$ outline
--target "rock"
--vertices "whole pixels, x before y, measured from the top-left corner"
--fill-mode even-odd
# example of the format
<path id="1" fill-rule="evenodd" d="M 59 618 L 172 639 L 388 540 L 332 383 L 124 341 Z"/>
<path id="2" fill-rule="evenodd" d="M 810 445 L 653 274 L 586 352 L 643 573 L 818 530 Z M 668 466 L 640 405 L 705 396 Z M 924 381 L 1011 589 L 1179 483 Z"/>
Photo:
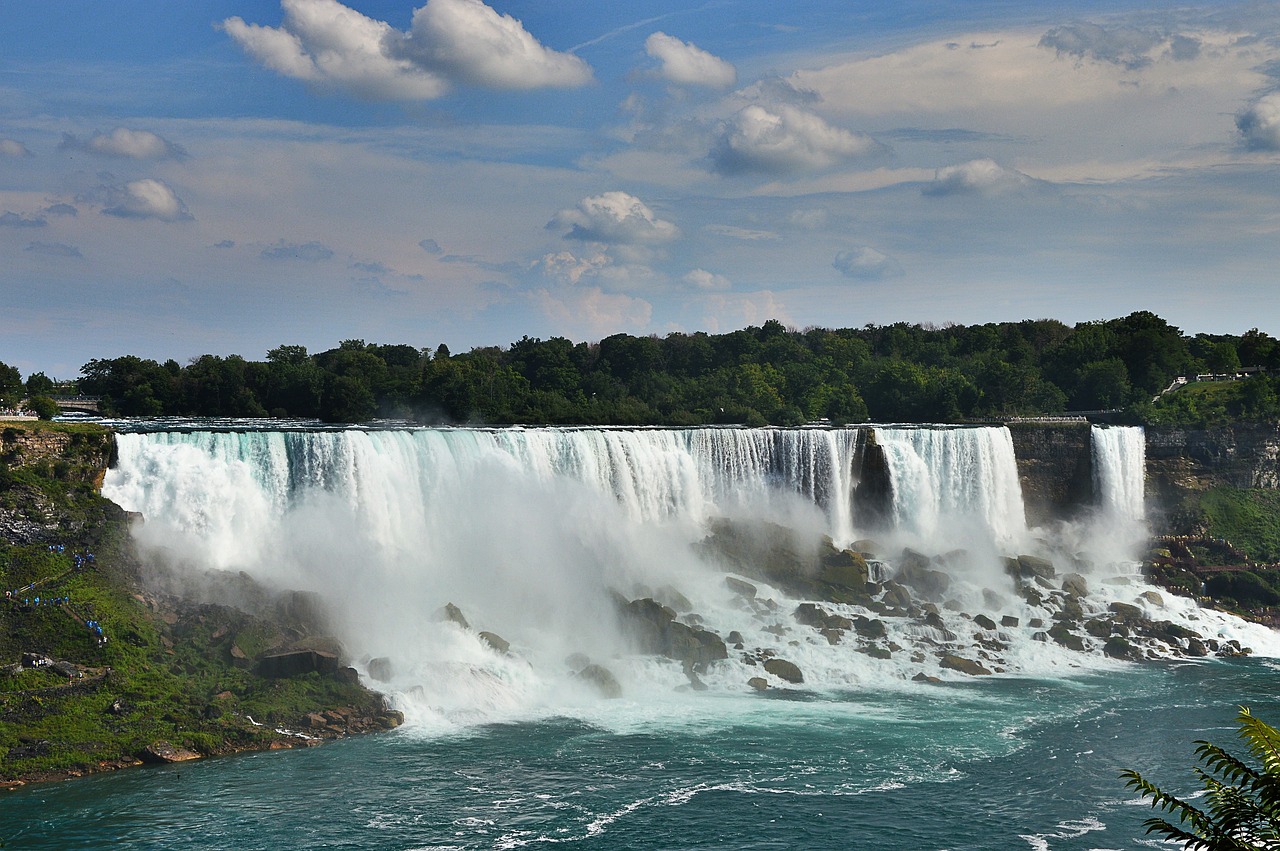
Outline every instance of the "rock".
<path id="1" fill-rule="evenodd" d="M 386 657 L 377 657 L 370 660 L 367 667 L 370 678 L 378 682 L 388 682 L 394 677 L 394 670 L 390 659 Z"/>
<path id="2" fill-rule="evenodd" d="M 940 678 L 920 672 L 913 676 L 911 681 L 925 683 L 938 684 L 942 682 Z"/>
<path id="3" fill-rule="evenodd" d="M 994 630 L 997 628 L 995 622 L 989 617 L 983 614 L 977 614 L 973 619 L 975 624 L 984 629 L 989 630 Z"/>
<path id="4" fill-rule="evenodd" d="M 1039 577 L 1051 580 L 1056 574 L 1056 569 L 1051 561 L 1039 557 L 1028 555 L 1018 555 L 1017 560 L 1020 575 L 1024 577 Z"/>
<path id="5" fill-rule="evenodd" d="M 858 635 L 864 638 L 875 639 L 884 638 L 887 634 L 887 629 L 883 621 L 876 619 L 870 619 L 863 616 L 856 616 L 852 622 L 852 627 L 857 631 Z"/>
<path id="6" fill-rule="evenodd" d="M 1016 628 L 1020 625 L 1020 621 L 1018 617 L 1007 615 L 1001 617 L 1001 626 L 1007 628 Z"/>
<path id="7" fill-rule="evenodd" d="M 882 586 L 884 590 L 882 600 L 887 605 L 900 609 L 908 609 L 912 603 L 912 597 L 908 589 L 894 580 L 888 580 Z"/>
<path id="8" fill-rule="evenodd" d="M 174 763 L 188 761 L 201 758 L 200 754 L 184 748 L 176 747 L 166 741 L 156 741 L 144 748 L 137 756 L 145 762 L 160 763 Z"/>
<path id="9" fill-rule="evenodd" d="M 442 622 L 451 622 L 460 626 L 464 629 L 470 629 L 469 624 L 460 609 L 454 604 L 450 602 L 436 612 L 436 620 Z"/>
<path id="10" fill-rule="evenodd" d="M 1029 627 L 1036 629 L 1043 628 L 1044 622 L 1042 618 L 1031 618 L 1028 623 Z"/>
<path id="11" fill-rule="evenodd" d="M 1087 633 L 1097 638 L 1104 639 L 1108 638 L 1114 633 L 1115 623 L 1105 618 L 1096 618 L 1085 622 L 1084 628 Z"/>
<path id="12" fill-rule="evenodd" d="M 884 660 L 888 660 L 892 658 L 892 652 L 886 648 L 875 646 L 860 648 L 860 652 L 873 658 Z"/>
<path id="13" fill-rule="evenodd" d="M 726 576 L 723 580 L 730 591 L 749 600 L 755 598 L 757 594 L 757 590 L 756 586 L 750 583 L 732 576 Z"/>
<path id="14" fill-rule="evenodd" d="M 302 649 L 264 656 L 257 661 L 254 669 L 258 675 L 268 678 L 285 678 L 313 672 L 324 674 L 335 674 L 338 669 L 338 658 L 335 654 L 309 649 Z"/>
<path id="15" fill-rule="evenodd" d="M 769 687 L 769 683 L 764 677 L 752 677 L 747 681 L 747 685 L 757 691 L 766 691 Z"/>
<path id="16" fill-rule="evenodd" d="M 597 664 L 589 664 L 575 674 L 576 677 L 593 686 L 602 697 L 609 699 L 621 698 L 622 689 L 615 676 L 606 668 Z"/>
<path id="17" fill-rule="evenodd" d="M 843 631 L 838 629 L 824 629 L 819 631 L 826 639 L 830 645 L 838 645 L 843 637 Z"/>
<path id="18" fill-rule="evenodd" d="M 857 594 L 866 594 L 869 577 L 869 568 L 862 555 L 850 549 L 836 551 L 833 547 L 831 552 L 823 555 L 817 578 L 822 582 L 840 589 L 851 591 Z"/>
<path id="19" fill-rule="evenodd" d="M 1139 598 L 1145 600 L 1155 606 L 1163 607 L 1164 604 L 1162 596 L 1156 591 L 1146 591 L 1139 595 Z"/>
<path id="20" fill-rule="evenodd" d="M 804 683 L 803 674 L 795 664 L 776 657 L 764 661 L 764 667 L 767 672 L 790 683 L 797 684 Z"/>
<path id="21" fill-rule="evenodd" d="M 991 671 L 987 669 L 977 662 L 951 654 L 944 654 L 940 660 L 940 667 L 951 670 L 955 670 L 972 676 L 985 675 L 990 675 Z"/>
<path id="22" fill-rule="evenodd" d="M 744 637 L 739 631 L 735 630 L 730 631 L 726 639 L 726 643 L 730 644 L 739 645 L 744 643 Z"/>
<path id="23" fill-rule="evenodd" d="M 1083 652 L 1086 647 L 1084 640 L 1078 635 L 1072 633 L 1065 622 L 1058 621 L 1048 631 L 1049 637 L 1053 638 L 1055 642 L 1069 649 L 1079 652 Z"/>
<path id="24" fill-rule="evenodd" d="M 500 654 L 504 654 L 508 653 L 510 647 L 509 643 L 493 632 L 485 631 L 479 632 L 479 637 L 487 643 L 493 649 Z"/>
<path id="25" fill-rule="evenodd" d="M 1107 639 L 1102 650 L 1108 657 L 1133 661 L 1140 661 L 1143 657 L 1142 652 L 1123 637 L 1114 636 Z"/>
<path id="26" fill-rule="evenodd" d="M 1069 573 L 1064 576 L 1062 580 L 1062 590 L 1073 597 L 1088 597 L 1088 584 L 1086 578 L 1077 573 Z"/>
<path id="27" fill-rule="evenodd" d="M 339 682 L 351 685 L 359 685 L 359 675 L 355 668 L 347 666 L 338 668 L 333 677 Z"/>
<path id="28" fill-rule="evenodd" d="M 689 612 L 693 610 L 693 606 L 686 596 L 671 585 L 665 585 L 656 592 L 655 597 L 661 600 L 663 603 L 679 612 Z"/>
<path id="29" fill-rule="evenodd" d="M 1187 655 L 1193 657 L 1205 657 L 1209 655 L 1209 650 L 1205 643 L 1198 638 L 1188 638 Z"/>
<path id="30" fill-rule="evenodd" d="M 1110 603 L 1109 610 L 1117 615 L 1117 619 L 1123 622 L 1139 621 L 1143 619 L 1142 610 L 1138 607 L 1131 604 L 1123 603 L 1119 601 Z"/>
<path id="31" fill-rule="evenodd" d="M 397 710 L 386 709 L 381 712 L 377 719 L 378 725 L 384 729 L 388 730 L 396 728 L 403 725 L 404 721 L 404 717 L 403 713 Z"/>
<path id="32" fill-rule="evenodd" d="M 931 563 L 925 555 L 906 547 L 901 557 L 899 570 L 895 578 L 899 583 L 911 586 L 927 598 L 940 599 L 949 587 L 950 577 L 944 572 L 929 568 Z"/>
<path id="33" fill-rule="evenodd" d="M 799 624 L 816 627 L 825 627 L 829 613 L 821 607 L 813 603 L 801 603 L 792 614 Z"/>
<path id="34" fill-rule="evenodd" d="M 715 633 L 676 621 L 674 610 L 663 606 L 649 597 L 620 605 L 620 612 L 641 650 L 665 656 L 679 661 L 702 665 L 729 657 L 724 641 Z"/>

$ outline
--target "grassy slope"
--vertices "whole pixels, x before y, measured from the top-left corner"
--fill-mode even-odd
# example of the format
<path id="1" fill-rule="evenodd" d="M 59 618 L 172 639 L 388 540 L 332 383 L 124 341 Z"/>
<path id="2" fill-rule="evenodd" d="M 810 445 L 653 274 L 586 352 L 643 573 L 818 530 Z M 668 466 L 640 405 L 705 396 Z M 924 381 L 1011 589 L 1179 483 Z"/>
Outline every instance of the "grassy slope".
<path id="1" fill-rule="evenodd" d="M 207 754 L 266 746 L 283 738 L 271 725 L 298 725 L 308 712 L 347 706 L 368 717 L 379 714 L 382 698 L 360 686 L 313 674 L 273 681 L 251 674 L 248 661 L 233 658 L 232 646 L 257 650 L 280 631 L 274 625 L 224 607 L 205 606 L 158 613 L 145 606 L 123 512 L 92 491 L 93 458 L 85 457 L 15 469 L 0 464 L 0 507 L 37 519 L 57 521 L 45 540 L 19 544 L 0 538 L 0 591 L 61 577 L 21 596 L 68 596 L 77 615 L 100 622 L 109 641 L 102 647 L 84 626 L 60 608 L 44 606 L 25 611 L 13 604 L 0 606 L 0 667 L 18 661 L 22 652 L 36 652 L 85 667 L 85 677 L 68 688 L 68 678 L 43 668 L 0 675 L 0 779 L 94 770 L 130 762 L 146 746 L 160 739 Z M 94 553 L 94 563 L 76 570 L 72 553 Z M 50 552 L 49 544 L 63 544 L 63 552 Z M 255 727 L 245 715 L 269 725 Z"/>

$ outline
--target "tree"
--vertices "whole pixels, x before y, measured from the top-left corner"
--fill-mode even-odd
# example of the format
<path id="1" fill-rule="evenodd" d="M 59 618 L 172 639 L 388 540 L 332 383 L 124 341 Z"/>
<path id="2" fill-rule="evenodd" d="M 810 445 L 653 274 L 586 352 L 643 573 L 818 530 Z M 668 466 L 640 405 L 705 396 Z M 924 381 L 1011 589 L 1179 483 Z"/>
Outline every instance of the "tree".
<path id="1" fill-rule="evenodd" d="M 60 409 L 57 403 L 52 399 L 44 395 L 37 395 L 28 399 L 26 405 L 27 409 L 37 416 L 41 420 L 49 421 L 60 413 Z"/>
<path id="2" fill-rule="evenodd" d="M 55 385 L 52 379 L 48 378 L 43 372 L 37 372 L 28 376 L 25 384 L 26 390 L 28 396 L 35 396 L 39 395 L 48 396 L 55 392 Z"/>
<path id="3" fill-rule="evenodd" d="M 14 407 L 23 396 L 23 386 L 20 373 L 16 368 L 0 362 L 0 408 Z"/>
<path id="4" fill-rule="evenodd" d="M 1135 789 L 1145 798 L 1151 798 L 1153 807 L 1177 816 L 1177 824 L 1159 816 L 1145 821 L 1147 833 L 1155 833 L 1195 851 L 1255 851 L 1259 849 L 1280 847 L 1280 768 L 1280 731 L 1254 717 L 1246 707 L 1242 707 L 1237 717 L 1239 725 L 1238 737 L 1244 741 L 1255 765 L 1207 741 L 1197 741 L 1196 758 L 1206 767 L 1194 769 L 1205 791 L 1206 806 L 1203 810 L 1161 789 L 1133 770 L 1122 772 L 1127 787 Z"/>

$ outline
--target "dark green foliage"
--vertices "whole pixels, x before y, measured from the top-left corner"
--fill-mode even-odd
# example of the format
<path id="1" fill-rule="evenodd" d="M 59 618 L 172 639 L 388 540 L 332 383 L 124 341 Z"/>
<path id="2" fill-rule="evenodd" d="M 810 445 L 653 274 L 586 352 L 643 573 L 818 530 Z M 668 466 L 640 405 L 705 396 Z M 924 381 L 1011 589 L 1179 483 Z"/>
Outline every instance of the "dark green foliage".
<path id="1" fill-rule="evenodd" d="M 1207 741 L 1197 741 L 1196 756 L 1203 767 L 1196 767 L 1195 772 L 1205 792 L 1203 809 L 1164 791 L 1133 770 L 1122 772 L 1126 785 L 1152 801 L 1152 806 L 1177 819 L 1154 817 L 1145 822 L 1147 833 L 1154 833 L 1185 848 L 1200 851 L 1250 851 L 1276 847 L 1280 840 L 1280 732 L 1252 715 L 1243 706 L 1237 718 L 1239 725 L 1238 737 L 1246 744 L 1248 756 L 1242 759 Z"/>
<path id="2" fill-rule="evenodd" d="M 41 420 L 50 420 L 60 412 L 60 410 L 57 403 L 47 396 L 41 395 L 29 397 L 26 404 L 27 409 L 33 413 Z"/>
<path id="3" fill-rule="evenodd" d="M 21 398 L 24 390 L 20 372 L 15 368 L 0 361 L 0 408 L 14 407 Z"/>
<path id="4" fill-rule="evenodd" d="M 592 344 L 524 336 L 507 348 L 485 347 L 454 355 L 443 343 L 434 350 L 345 339 L 338 347 L 312 356 L 303 346 L 286 345 L 271 349 L 264 364 L 206 354 L 184 367 L 127 357 L 86 364 L 81 390 L 104 396 L 107 411 L 128 414 L 316 417 L 340 423 L 388 416 L 431 423 L 679 425 L 731 423 L 787 425 L 826 418 L 833 422 L 948 422 L 1081 411 L 1126 409 L 1123 420 L 1186 424 L 1280 417 L 1280 378 L 1260 377 L 1234 382 L 1224 396 L 1198 383 L 1151 402 L 1175 377 L 1248 366 L 1280 369 L 1280 344 L 1255 329 L 1240 337 L 1199 335 L 1191 339 L 1153 313 L 1142 311 L 1117 319 L 1068 325 L 1049 319 L 938 328 L 904 323 L 853 329 L 791 331 L 776 320 L 720 335 L 671 333 L 664 338 L 615 334 Z"/>
<path id="5" fill-rule="evenodd" d="M 1205 582 L 1205 592 L 1214 599 L 1227 598 L 1245 609 L 1252 609 L 1280 605 L 1280 592 L 1266 578 L 1252 571 L 1234 571 L 1211 575 Z"/>

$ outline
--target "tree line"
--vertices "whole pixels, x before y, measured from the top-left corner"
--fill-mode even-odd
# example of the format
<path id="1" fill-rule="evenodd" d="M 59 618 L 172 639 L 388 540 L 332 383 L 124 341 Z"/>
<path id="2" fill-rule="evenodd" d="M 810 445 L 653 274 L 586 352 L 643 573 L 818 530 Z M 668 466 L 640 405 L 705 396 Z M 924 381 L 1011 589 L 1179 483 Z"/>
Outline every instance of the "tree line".
<path id="1" fill-rule="evenodd" d="M 1187 335 L 1152 312 L 1140 311 L 1121 318 L 1068 325 L 1051 319 L 941 327 L 902 323 L 839 329 L 788 329 L 776 320 L 724 334 L 672 333 L 664 337 L 617 334 L 592 343 L 524 337 L 506 347 L 481 347 L 453 355 L 444 344 L 432 349 L 344 340 L 336 348 L 313 354 L 298 344 L 270 349 L 264 362 L 205 354 L 184 365 L 129 356 L 89 361 L 77 381 L 79 392 L 100 396 L 103 412 L 130 416 L 291 417 L 350 423 L 390 417 L 423 423 L 530 424 L 697 425 L 710 424 L 795 425 L 807 422 L 952 422 L 1118 409 L 1134 422 L 1193 422 L 1211 415 L 1244 418 L 1279 418 L 1280 341 L 1254 328 L 1242 335 Z M 1177 392 L 1165 398 L 1193 401 L 1151 402 L 1176 376 L 1238 371 L 1242 366 L 1259 367 L 1260 374 L 1208 403 Z M 0 395 L 14 382 L 0 370 Z M 26 383 L 49 381 L 39 373 Z"/>

